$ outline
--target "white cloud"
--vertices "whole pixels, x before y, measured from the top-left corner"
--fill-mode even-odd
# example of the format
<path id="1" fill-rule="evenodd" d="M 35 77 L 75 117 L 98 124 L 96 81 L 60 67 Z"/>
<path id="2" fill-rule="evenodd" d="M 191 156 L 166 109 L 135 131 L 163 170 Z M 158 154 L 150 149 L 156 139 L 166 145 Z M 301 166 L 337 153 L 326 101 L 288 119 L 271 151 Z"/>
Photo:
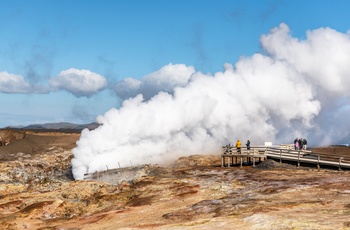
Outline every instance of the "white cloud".
<path id="1" fill-rule="evenodd" d="M 124 100 L 125 99 L 136 96 L 137 94 L 140 90 L 139 90 L 142 84 L 142 82 L 136 79 L 132 78 L 126 78 L 116 84 L 113 88 L 113 89 L 118 97 Z"/>
<path id="2" fill-rule="evenodd" d="M 26 82 L 22 76 L 18 75 L 11 74 L 7 72 L 0 72 L 0 91 L 4 93 L 24 94 L 29 93 L 32 91 L 31 85 L 27 82 Z"/>
<path id="3" fill-rule="evenodd" d="M 145 76 L 140 80 L 133 79 L 131 78 L 127 78 L 117 83 L 113 88 L 117 96 L 124 100 L 137 95 L 142 94 L 145 100 L 148 100 L 161 91 L 173 94 L 174 88 L 178 87 L 182 87 L 188 84 L 192 74 L 195 72 L 194 67 L 191 66 L 189 67 L 183 64 L 168 64 L 157 71 Z"/>
<path id="4" fill-rule="evenodd" d="M 50 86 L 57 90 L 65 90 L 69 92 L 78 97 L 84 96 L 89 97 L 93 95 L 106 88 L 107 84 L 107 79 L 100 75 L 89 70 L 82 70 L 72 68 L 62 71 L 58 76 L 50 79 Z"/>

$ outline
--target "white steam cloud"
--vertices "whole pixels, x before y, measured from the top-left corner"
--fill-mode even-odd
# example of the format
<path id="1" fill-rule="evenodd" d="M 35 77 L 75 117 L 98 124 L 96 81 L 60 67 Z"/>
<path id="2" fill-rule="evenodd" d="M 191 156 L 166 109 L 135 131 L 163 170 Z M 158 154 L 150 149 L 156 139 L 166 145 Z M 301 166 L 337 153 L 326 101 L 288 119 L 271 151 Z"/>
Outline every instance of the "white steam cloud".
<path id="1" fill-rule="evenodd" d="M 96 119 L 102 125 L 93 131 L 84 130 L 73 152 L 75 156 L 72 160 L 74 179 L 83 179 L 84 174 L 116 167 L 148 163 L 163 164 L 184 155 L 218 153 L 222 144 L 233 143 L 238 139 L 244 141 L 250 138 L 252 145 L 261 144 L 265 141 L 272 141 L 276 143 L 291 143 L 295 137 L 307 138 L 311 145 L 320 145 L 349 139 L 349 123 L 347 119 L 350 114 L 349 98 L 350 74 L 350 39 L 349 34 L 340 33 L 329 28 L 322 28 L 307 32 L 306 40 L 299 40 L 291 36 L 287 25 L 282 24 L 261 37 L 261 44 L 266 54 L 257 54 L 239 60 L 236 65 L 226 64 L 223 72 L 217 72 L 213 76 L 197 72 L 193 68 L 182 65 L 169 65 L 139 81 L 128 79 L 118 85 L 124 89 L 124 99 L 139 93 L 139 95 L 124 101 L 120 109 L 112 109 Z"/>

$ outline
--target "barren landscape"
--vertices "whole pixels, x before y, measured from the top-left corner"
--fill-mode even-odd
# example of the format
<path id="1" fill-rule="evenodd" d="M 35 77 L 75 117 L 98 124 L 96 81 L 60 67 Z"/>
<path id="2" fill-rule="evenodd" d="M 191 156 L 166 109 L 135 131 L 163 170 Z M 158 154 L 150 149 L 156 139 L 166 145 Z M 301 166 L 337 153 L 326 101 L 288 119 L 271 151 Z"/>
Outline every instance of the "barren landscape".
<path id="1" fill-rule="evenodd" d="M 215 228 L 226 229 L 350 229 L 350 171 L 329 168 L 303 167 L 297 168 L 292 164 L 283 164 L 270 160 L 262 162 L 254 168 L 250 165 L 221 168 L 220 149 L 216 155 L 196 155 L 180 158 L 170 167 L 162 167 L 155 165 L 143 165 L 134 178 L 115 183 L 89 180 L 81 181 L 74 181 L 71 172 L 72 149 L 76 146 L 76 141 L 80 138 L 80 133 L 46 132 L 0 130 L 0 135 L 10 139 L 10 144 L 0 146 L 0 229 L 88 229 L 92 230 L 103 229 L 211 229 Z M 349 147 L 329 147 L 316 149 L 342 156 L 350 156 Z M 116 174 L 120 177 L 124 174 Z"/>

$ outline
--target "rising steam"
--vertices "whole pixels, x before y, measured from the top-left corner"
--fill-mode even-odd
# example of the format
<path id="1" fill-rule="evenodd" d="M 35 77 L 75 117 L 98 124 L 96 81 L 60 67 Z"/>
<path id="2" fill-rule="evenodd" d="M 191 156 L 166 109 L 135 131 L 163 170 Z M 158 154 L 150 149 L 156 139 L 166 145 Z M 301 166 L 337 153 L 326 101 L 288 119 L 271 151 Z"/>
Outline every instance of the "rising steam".
<path id="1" fill-rule="evenodd" d="M 270 33 L 261 37 L 261 44 L 265 54 L 257 53 L 250 57 L 242 58 L 234 65 L 224 64 L 224 71 L 210 75 L 195 71 L 191 66 L 169 65 L 164 75 L 159 71 L 147 77 L 147 81 L 126 80 L 122 85 L 124 89 L 124 95 L 133 94 L 139 89 L 141 94 L 124 101 L 120 109 L 112 109 L 96 119 L 102 125 L 93 131 L 84 130 L 74 150 L 73 171 L 75 179 L 83 179 L 83 174 L 113 168 L 148 163 L 164 164 L 184 155 L 218 153 L 222 144 L 233 143 L 239 138 L 243 141 L 250 138 L 252 145 L 261 144 L 266 140 L 281 143 L 291 143 L 295 137 L 307 138 L 311 145 L 328 144 L 335 141 L 342 141 L 348 139 L 349 122 L 343 122 L 349 116 L 350 56 L 350 41 L 349 34 L 343 34 L 326 27 L 307 32 L 307 39 L 299 40 L 291 36 L 287 25 L 281 23 L 279 27 L 272 29 Z M 153 78 L 156 92 L 149 89 Z M 182 84 L 174 83 L 177 73 Z M 163 91 L 159 85 L 167 86 Z"/>

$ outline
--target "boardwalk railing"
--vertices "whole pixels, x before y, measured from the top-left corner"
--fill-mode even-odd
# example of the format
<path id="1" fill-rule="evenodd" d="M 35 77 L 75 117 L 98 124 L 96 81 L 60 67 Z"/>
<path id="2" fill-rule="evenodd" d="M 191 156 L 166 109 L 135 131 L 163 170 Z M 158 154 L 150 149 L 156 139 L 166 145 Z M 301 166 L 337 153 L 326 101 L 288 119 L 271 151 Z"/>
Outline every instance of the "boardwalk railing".
<path id="1" fill-rule="evenodd" d="M 268 158 L 279 159 L 281 163 L 284 159 L 284 161 L 290 161 L 297 162 L 297 166 L 299 167 L 301 163 L 316 164 L 319 169 L 321 165 L 337 167 L 340 169 L 343 167 L 346 168 L 350 168 L 350 160 L 342 156 L 331 154 L 333 153 L 321 153 L 305 150 L 295 150 L 276 148 L 266 148 L 265 153 Z"/>
<path id="2" fill-rule="evenodd" d="M 250 148 L 250 151 L 245 147 L 238 149 L 233 146 L 227 145 L 222 147 L 222 167 L 226 166 L 229 167 L 234 164 L 238 165 L 238 158 L 241 168 L 243 163 L 249 163 L 253 162 L 253 167 L 255 167 L 255 161 L 257 157 L 261 162 L 261 159 L 265 159 L 270 158 L 279 160 L 282 164 L 282 161 L 295 162 L 297 163 L 297 167 L 300 167 L 300 163 L 315 164 L 319 169 L 321 165 L 343 168 L 350 168 L 350 159 L 346 159 L 345 157 L 337 155 L 330 153 L 319 153 L 307 150 L 294 150 L 291 145 L 271 146 L 255 146 Z"/>

